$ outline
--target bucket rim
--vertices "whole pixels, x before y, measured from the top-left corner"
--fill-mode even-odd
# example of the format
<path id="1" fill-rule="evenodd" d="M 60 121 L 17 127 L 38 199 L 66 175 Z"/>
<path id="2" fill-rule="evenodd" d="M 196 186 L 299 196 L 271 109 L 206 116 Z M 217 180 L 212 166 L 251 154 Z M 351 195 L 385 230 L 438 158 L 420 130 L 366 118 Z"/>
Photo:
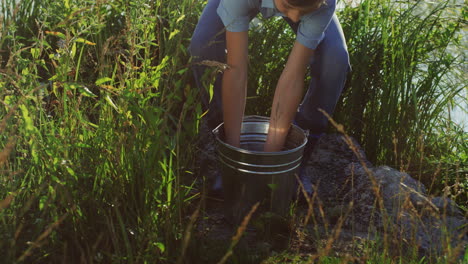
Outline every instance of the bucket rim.
<path id="1" fill-rule="evenodd" d="M 295 165 L 292 167 L 288 168 L 284 170 L 278 171 L 253 171 L 241 168 L 239 168 L 235 167 L 230 164 L 229 164 L 222 159 L 219 159 L 221 163 L 222 163 L 232 169 L 243 173 L 252 174 L 262 176 L 268 176 L 277 175 L 286 174 L 297 169 L 300 165 L 300 162 L 299 162 Z"/>
<path id="2" fill-rule="evenodd" d="M 304 131 L 298 126 L 292 123 L 291 122 L 291 126 L 297 128 L 300 132 L 304 133 L 304 139 L 303 143 L 296 147 L 291 149 L 281 151 L 269 152 L 259 151 L 247 150 L 230 145 L 221 140 L 219 136 L 219 131 L 224 124 L 224 121 L 211 131 L 215 135 L 216 141 L 220 143 L 225 147 L 235 151 L 245 154 L 263 156 L 278 156 L 288 154 L 295 152 L 304 147 L 308 143 L 308 139 Z M 266 117 L 253 115 L 254 116 L 244 116 L 242 123 L 247 122 L 252 122 L 254 118 L 263 119 L 258 121 L 265 121 L 269 122 L 269 118 Z"/>
<path id="3" fill-rule="evenodd" d="M 302 156 L 292 161 L 275 165 L 255 164 L 238 161 L 234 160 L 230 158 L 224 154 L 220 152 L 219 155 L 219 160 L 222 160 L 224 164 L 225 162 L 225 160 L 247 167 L 252 167 L 266 169 L 271 169 L 285 167 L 293 165 L 301 162 L 302 158 Z"/>

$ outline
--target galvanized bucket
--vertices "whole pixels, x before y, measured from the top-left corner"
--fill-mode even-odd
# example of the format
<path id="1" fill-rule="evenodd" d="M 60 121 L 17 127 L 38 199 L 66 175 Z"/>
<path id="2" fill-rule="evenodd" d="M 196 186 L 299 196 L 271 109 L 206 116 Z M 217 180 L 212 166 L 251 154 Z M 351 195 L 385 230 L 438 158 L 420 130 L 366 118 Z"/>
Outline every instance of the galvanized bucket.
<path id="1" fill-rule="evenodd" d="M 284 149 L 278 152 L 263 152 L 263 146 L 266 141 L 269 125 L 269 118 L 258 116 L 247 116 L 243 119 L 240 142 L 241 148 L 232 147 L 224 142 L 224 128 L 223 123 L 213 130 L 217 143 L 217 153 L 221 169 L 226 212 L 228 219 L 239 224 L 255 203 L 260 202 L 260 211 L 267 211 L 282 216 L 287 216 L 291 201 L 295 191 L 295 174 L 301 162 L 304 147 L 307 142 L 307 138 L 303 130 L 295 125 L 291 126 L 287 136 Z"/>

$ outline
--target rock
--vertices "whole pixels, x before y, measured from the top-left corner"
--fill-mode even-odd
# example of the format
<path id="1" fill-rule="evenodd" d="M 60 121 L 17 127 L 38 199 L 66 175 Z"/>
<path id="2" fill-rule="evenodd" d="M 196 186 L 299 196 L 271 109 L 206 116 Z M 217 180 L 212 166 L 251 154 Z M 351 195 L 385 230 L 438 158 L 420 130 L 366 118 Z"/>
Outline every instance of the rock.
<path id="1" fill-rule="evenodd" d="M 418 245 L 419 253 L 426 256 L 440 255 L 448 245 L 444 245 L 441 241 L 450 241 L 452 248 L 461 248 L 459 253 L 463 254 L 468 242 L 467 231 L 467 220 L 453 201 L 447 198 L 439 197 L 432 198 L 428 196 L 426 187 L 408 174 L 386 166 L 373 167 L 371 163 L 367 161 L 361 147 L 354 139 L 352 143 L 359 157 L 350 149 L 341 135 L 328 135 L 320 139 L 311 157 L 308 170 L 312 177 L 312 184 L 316 185 L 318 198 L 324 202 L 325 214 L 330 214 L 332 219 L 336 213 L 334 209 L 339 203 L 343 206 L 353 205 L 343 223 L 344 233 L 351 229 L 357 232 L 366 232 L 371 226 L 375 228 L 377 233 L 381 233 L 385 230 L 393 232 L 390 236 L 394 237 L 398 241 L 405 241 L 410 245 Z M 344 209 L 342 214 L 347 213 Z"/>
<path id="2" fill-rule="evenodd" d="M 439 209 L 439 212 L 443 213 L 448 216 L 460 217 L 464 216 L 463 215 L 461 211 L 457 206 L 454 201 L 448 198 L 444 197 L 433 197 L 431 201 L 432 204 Z"/>
<path id="3" fill-rule="evenodd" d="M 407 173 L 401 172 L 387 166 L 380 166 L 371 170 L 373 175 L 376 179 L 381 187 L 382 193 L 382 199 L 387 210 L 391 210 L 398 207 L 404 206 L 404 204 L 407 200 L 411 201 L 412 205 L 416 207 L 425 204 L 427 200 L 426 193 L 426 188 L 419 182 L 410 177 Z"/>
<path id="4" fill-rule="evenodd" d="M 326 202 L 337 203 L 341 203 L 351 187 L 350 180 L 345 174 L 347 166 L 351 163 L 355 163 L 359 164 L 359 159 L 353 151 L 348 146 L 342 137 L 337 135 L 324 135 L 318 142 L 309 160 L 307 169 L 311 175 L 311 181 L 317 188 L 319 198 Z M 359 144 L 353 139 L 353 145 L 355 145 L 359 155 L 361 156 L 363 161 L 367 166 L 371 166 L 371 164 L 366 158 L 365 154 Z"/>
<path id="5" fill-rule="evenodd" d="M 458 246 L 465 248 L 468 241 L 466 235 L 459 235 L 465 225 L 465 234 L 467 221 L 450 199 L 441 197 L 431 198 L 427 196 L 427 192 L 424 186 L 409 175 L 386 166 L 382 166 L 375 168 L 369 168 L 368 173 L 361 168 L 354 171 L 354 177 L 360 181 L 354 193 L 358 193 L 354 201 L 357 206 L 360 228 L 366 223 L 372 224 L 371 218 L 385 217 L 379 221 L 374 221 L 382 233 L 384 225 L 394 232 L 391 236 L 401 241 L 405 241 L 409 245 L 418 245 L 420 255 L 429 256 L 440 255 L 448 245 L 444 245 L 443 241 L 450 241 L 450 247 L 454 248 Z M 370 177 L 374 177 L 379 190 L 380 198 L 376 199 L 376 193 L 372 188 Z M 381 200 L 384 209 L 377 212 L 368 209 Z M 371 202 L 372 198 L 377 200 Z"/>

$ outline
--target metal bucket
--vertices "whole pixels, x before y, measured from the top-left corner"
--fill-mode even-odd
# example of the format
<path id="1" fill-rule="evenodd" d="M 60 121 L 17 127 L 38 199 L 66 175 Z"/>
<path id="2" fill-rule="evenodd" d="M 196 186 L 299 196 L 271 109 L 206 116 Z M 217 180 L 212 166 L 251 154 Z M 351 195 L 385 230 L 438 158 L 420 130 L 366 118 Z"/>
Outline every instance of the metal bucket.
<path id="1" fill-rule="evenodd" d="M 224 142 L 224 128 L 223 123 L 213 130 L 217 142 L 216 147 L 221 169 L 223 184 L 223 190 L 227 217 L 235 223 L 239 223 L 255 203 L 260 202 L 260 211 L 267 211 L 282 216 L 287 216 L 295 190 L 295 174 L 301 162 L 304 147 L 307 142 L 307 137 L 302 129 L 293 124 L 289 130 L 283 151 L 274 152 L 263 152 L 263 146 L 266 141 L 269 125 L 269 118 L 258 116 L 245 116 L 242 124 L 240 142 L 241 148 L 234 147 Z"/>

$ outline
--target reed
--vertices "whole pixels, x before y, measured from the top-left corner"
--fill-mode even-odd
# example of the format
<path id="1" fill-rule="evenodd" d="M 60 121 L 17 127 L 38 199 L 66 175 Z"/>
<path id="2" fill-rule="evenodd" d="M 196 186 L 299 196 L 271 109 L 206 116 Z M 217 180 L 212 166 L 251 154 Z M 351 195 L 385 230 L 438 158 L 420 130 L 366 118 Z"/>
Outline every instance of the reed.
<path id="1" fill-rule="evenodd" d="M 345 9 L 341 14 L 344 20 L 344 31 L 347 36 L 353 70 L 347 82 L 347 89 L 337 110 L 336 119 L 350 129 L 350 133 L 362 143 L 370 159 L 377 164 L 386 164 L 397 167 L 404 161 L 410 163 L 408 170 L 413 174 L 419 174 L 419 178 L 428 186 L 432 181 L 432 173 L 428 171 L 423 172 L 418 169 L 427 164 L 421 157 L 421 142 L 428 142 L 437 134 L 435 130 L 442 124 L 441 120 L 445 120 L 448 109 L 456 97 L 464 88 L 462 79 L 454 79 L 452 73 L 460 69 L 461 58 L 457 58 L 448 49 L 453 45 L 457 45 L 463 18 L 447 14 L 449 10 L 457 10 L 452 1 L 446 1 L 428 4 L 424 1 L 410 1 L 367 0 L 362 2 L 358 7 Z M 398 153 L 398 158 L 394 154 L 394 147 Z M 423 153 L 428 156 L 437 153 Z"/>
<path id="2" fill-rule="evenodd" d="M 195 137 L 200 111 L 196 99 L 196 90 L 190 89 L 187 52 L 189 28 L 199 15 L 191 9 L 195 4 L 191 1 L 173 2 L 169 5 L 156 1 L 137 1 L 2 1 L 2 23 L 0 47 L 1 53 L 0 89 L 2 130 L 0 145 L 3 176 L 0 185 L 2 205 L 0 213 L 1 253 L 7 263 L 22 262 L 34 263 L 70 261 L 119 263 L 159 262 L 170 261 L 178 254 L 178 245 L 185 222 L 183 217 L 192 179 L 183 175 L 190 173 L 193 154 L 190 147 Z"/>

